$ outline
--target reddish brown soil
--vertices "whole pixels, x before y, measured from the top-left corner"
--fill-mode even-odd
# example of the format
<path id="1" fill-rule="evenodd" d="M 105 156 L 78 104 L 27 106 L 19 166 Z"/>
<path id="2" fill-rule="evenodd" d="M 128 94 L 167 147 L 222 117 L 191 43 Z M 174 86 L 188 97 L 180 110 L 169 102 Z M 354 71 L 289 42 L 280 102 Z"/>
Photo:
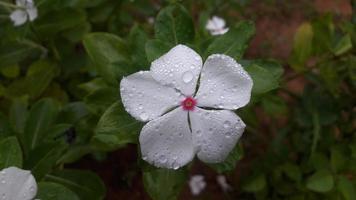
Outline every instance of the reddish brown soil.
<path id="1" fill-rule="evenodd" d="M 287 77 L 294 77 L 294 75 L 286 64 L 292 49 L 293 39 L 294 34 L 299 25 L 305 21 L 311 20 L 314 15 L 328 12 L 332 12 L 343 18 L 349 18 L 351 15 L 351 7 L 348 0 L 316 0 L 312 1 L 308 0 L 289 1 L 275 0 L 275 4 L 268 4 L 260 0 L 253 0 L 246 9 L 246 13 L 242 17 L 254 20 L 256 24 L 256 36 L 252 41 L 250 47 L 247 52 L 246 58 L 274 58 L 280 60 L 285 66 Z M 108 191 L 106 199 L 111 200 L 129 199 L 136 200 L 141 200 L 150 199 L 143 189 L 142 179 L 137 164 L 137 149 L 134 144 L 107 155 L 107 159 L 101 162 L 96 161 L 87 156 L 79 162 L 70 167 L 89 169 L 97 173 L 104 181 Z M 227 176 L 228 182 L 236 188 L 239 188 L 240 176 L 248 172 L 251 161 L 256 157 L 263 156 L 264 152 L 268 145 L 269 137 L 273 137 L 273 133 L 268 133 L 262 131 L 264 135 L 257 137 L 254 133 L 246 132 L 242 139 L 245 149 L 245 157 L 239 162 L 236 170 Z M 219 187 L 216 182 L 216 173 L 205 165 L 198 161 L 194 162 L 190 175 L 199 174 L 204 175 L 207 182 L 207 187 L 202 194 L 197 197 L 192 196 L 187 185 L 185 187 L 179 199 L 189 200 L 190 199 L 236 199 L 234 193 L 224 193 Z M 301 94 L 304 88 L 305 79 L 296 75 L 294 79 L 287 82 L 287 86 L 294 94 Z M 267 127 L 274 122 L 264 114 L 260 109 L 255 109 L 259 114 L 259 120 L 261 125 L 260 130 L 274 130 Z M 285 123 L 287 119 L 282 117 L 274 126 L 281 126 Z M 231 17 L 241 16 L 239 14 L 230 10 Z M 286 99 L 288 95 L 282 93 Z"/>

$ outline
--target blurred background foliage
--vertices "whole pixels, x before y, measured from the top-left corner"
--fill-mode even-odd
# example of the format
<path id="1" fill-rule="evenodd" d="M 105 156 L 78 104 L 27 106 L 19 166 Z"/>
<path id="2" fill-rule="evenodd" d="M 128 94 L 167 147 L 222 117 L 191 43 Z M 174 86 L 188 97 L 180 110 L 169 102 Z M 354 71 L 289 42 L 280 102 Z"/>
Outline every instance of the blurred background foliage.
<path id="1" fill-rule="evenodd" d="M 145 0 L 34 0 L 40 14 L 36 20 L 15 28 L 8 17 L 13 8 L 6 5 L 15 3 L 9 0 L 0 1 L 0 169 L 13 166 L 31 170 L 39 184 L 39 199 L 49 199 L 125 199 L 270 199 L 311 200 L 315 199 L 356 200 L 356 112 L 355 108 L 356 64 L 356 2 L 352 0 L 309 1 L 253 0 L 207 0 L 203 1 Z M 149 69 L 152 61 L 179 43 L 187 44 L 205 58 L 212 53 L 225 53 L 237 59 L 255 80 L 251 104 L 237 112 L 247 125 L 246 133 L 224 163 L 213 165 L 207 165 L 197 161 L 178 171 L 156 169 L 141 160 L 137 143 L 139 132 L 143 124 L 136 121 L 123 110 L 119 94 L 119 82 L 122 77 L 137 71 Z M 223 36 L 211 36 L 205 28 L 206 21 L 215 14 L 225 19 L 230 30 Z M 209 185 L 200 196 L 192 197 L 186 183 L 192 174 L 204 174 Z M 233 190 L 227 191 L 219 190 L 214 178 L 218 174 L 225 174 Z"/>

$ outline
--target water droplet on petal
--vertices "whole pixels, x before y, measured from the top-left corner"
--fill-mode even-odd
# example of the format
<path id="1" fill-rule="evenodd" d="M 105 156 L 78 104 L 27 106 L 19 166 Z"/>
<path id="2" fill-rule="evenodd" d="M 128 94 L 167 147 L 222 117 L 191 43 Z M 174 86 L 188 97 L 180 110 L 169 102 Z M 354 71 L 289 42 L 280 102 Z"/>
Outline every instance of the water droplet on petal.
<path id="1" fill-rule="evenodd" d="M 185 73 L 184 71 L 182 78 L 184 83 L 188 83 L 192 81 L 193 77 L 193 73 L 190 71 L 186 71 Z"/>
<path id="2" fill-rule="evenodd" d="M 225 121 L 223 125 L 225 129 L 226 128 L 230 128 L 231 124 L 231 122 L 229 121 Z"/>
<path id="3" fill-rule="evenodd" d="M 145 113 L 142 113 L 140 116 L 140 118 L 144 121 L 146 121 L 147 120 L 149 116 Z"/>

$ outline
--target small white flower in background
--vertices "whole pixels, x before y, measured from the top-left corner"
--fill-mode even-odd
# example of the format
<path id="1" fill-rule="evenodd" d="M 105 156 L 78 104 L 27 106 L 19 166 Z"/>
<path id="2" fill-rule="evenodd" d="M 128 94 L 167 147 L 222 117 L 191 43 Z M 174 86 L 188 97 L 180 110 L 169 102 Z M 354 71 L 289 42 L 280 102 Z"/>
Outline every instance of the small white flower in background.
<path id="1" fill-rule="evenodd" d="M 147 20 L 149 24 L 153 25 L 155 21 L 155 18 L 153 17 L 148 17 Z"/>
<path id="2" fill-rule="evenodd" d="M 35 178 L 32 175 L 30 171 L 23 170 L 16 167 L 11 167 L 1 170 L 0 172 L 0 199 L 3 200 L 33 200 L 37 193 L 37 186 Z"/>
<path id="3" fill-rule="evenodd" d="M 230 29 L 225 27 L 226 24 L 224 19 L 221 18 L 216 16 L 214 16 L 210 19 L 209 19 L 206 25 L 206 29 L 210 32 L 211 35 L 221 35 L 226 33 L 226 32 Z"/>
<path id="4" fill-rule="evenodd" d="M 216 178 L 216 180 L 218 184 L 222 189 L 224 191 L 228 191 L 232 189 L 232 187 L 228 184 L 225 176 L 223 175 L 218 175 Z"/>
<path id="5" fill-rule="evenodd" d="M 13 22 L 15 26 L 19 26 L 23 24 L 28 20 L 32 21 L 36 19 L 38 15 L 37 10 L 37 9 L 34 4 L 33 0 L 16 0 L 16 5 L 23 8 L 19 8 L 15 10 L 10 14 L 10 18 Z"/>
<path id="6" fill-rule="evenodd" d="M 150 71 L 142 71 L 123 78 L 120 84 L 121 98 L 126 111 L 139 121 L 148 122 L 141 131 L 139 139 L 143 159 L 157 167 L 177 169 L 192 161 L 195 155 L 201 160 L 208 163 L 216 163 L 224 161 L 243 133 L 245 125 L 239 117 L 232 111 L 246 105 L 250 99 L 253 82 L 247 72 L 231 57 L 220 54 L 209 55 L 203 66 L 202 59 L 195 51 L 184 45 L 177 45 L 164 55 L 152 62 Z M 200 80 L 199 88 L 196 93 L 198 79 Z"/>
<path id="7" fill-rule="evenodd" d="M 189 181 L 189 186 L 192 194 L 195 196 L 199 195 L 202 191 L 203 190 L 204 190 L 206 186 L 206 181 L 205 183 L 204 176 L 202 175 L 195 175 L 191 177 Z"/>

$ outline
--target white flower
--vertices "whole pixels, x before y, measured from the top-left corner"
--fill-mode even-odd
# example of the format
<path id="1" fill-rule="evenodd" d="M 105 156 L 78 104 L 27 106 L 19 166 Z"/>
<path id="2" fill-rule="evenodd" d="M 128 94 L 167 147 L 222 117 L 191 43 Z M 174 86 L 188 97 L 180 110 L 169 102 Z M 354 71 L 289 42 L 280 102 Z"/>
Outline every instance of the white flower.
<path id="1" fill-rule="evenodd" d="M 23 170 L 16 167 L 11 167 L 1 170 L 0 172 L 0 199 L 13 200 L 31 200 L 36 196 L 37 190 L 37 185 L 35 179 L 32 175 L 30 171 Z"/>
<path id="2" fill-rule="evenodd" d="M 230 185 L 228 184 L 225 176 L 223 175 L 218 175 L 216 178 L 218 184 L 222 189 L 224 191 L 228 191 L 232 189 Z"/>
<path id="3" fill-rule="evenodd" d="M 19 8 L 15 10 L 11 13 L 10 18 L 14 23 L 15 26 L 19 26 L 23 24 L 28 20 L 32 21 L 36 19 L 38 15 L 37 10 L 37 9 L 34 4 L 33 0 L 16 0 L 16 5 L 24 8 Z"/>
<path id="4" fill-rule="evenodd" d="M 230 28 L 225 28 L 226 22 L 225 24 L 225 20 L 219 17 L 215 16 L 214 16 L 210 19 L 209 19 L 206 25 L 206 29 L 210 32 L 211 35 L 221 35 L 226 33 L 229 29 Z"/>
<path id="5" fill-rule="evenodd" d="M 204 179 L 204 176 L 200 175 L 195 175 L 191 177 L 189 181 L 189 186 L 192 194 L 195 196 L 199 195 L 202 191 L 203 190 L 205 189 L 206 185 L 206 183 Z"/>
<path id="6" fill-rule="evenodd" d="M 152 62 L 150 71 L 142 71 L 123 78 L 120 84 L 121 98 L 126 111 L 139 121 L 148 122 L 141 131 L 139 139 L 143 159 L 158 167 L 178 169 L 191 161 L 196 154 L 199 159 L 208 163 L 216 163 L 224 161 L 244 131 L 245 125 L 239 117 L 232 111 L 244 106 L 249 102 L 253 83 L 247 72 L 231 57 L 220 54 L 215 54 L 208 57 L 203 66 L 202 59 L 195 51 L 183 45 L 178 45 L 163 56 Z M 199 75 L 200 79 L 199 90 L 196 92 Z"/>

